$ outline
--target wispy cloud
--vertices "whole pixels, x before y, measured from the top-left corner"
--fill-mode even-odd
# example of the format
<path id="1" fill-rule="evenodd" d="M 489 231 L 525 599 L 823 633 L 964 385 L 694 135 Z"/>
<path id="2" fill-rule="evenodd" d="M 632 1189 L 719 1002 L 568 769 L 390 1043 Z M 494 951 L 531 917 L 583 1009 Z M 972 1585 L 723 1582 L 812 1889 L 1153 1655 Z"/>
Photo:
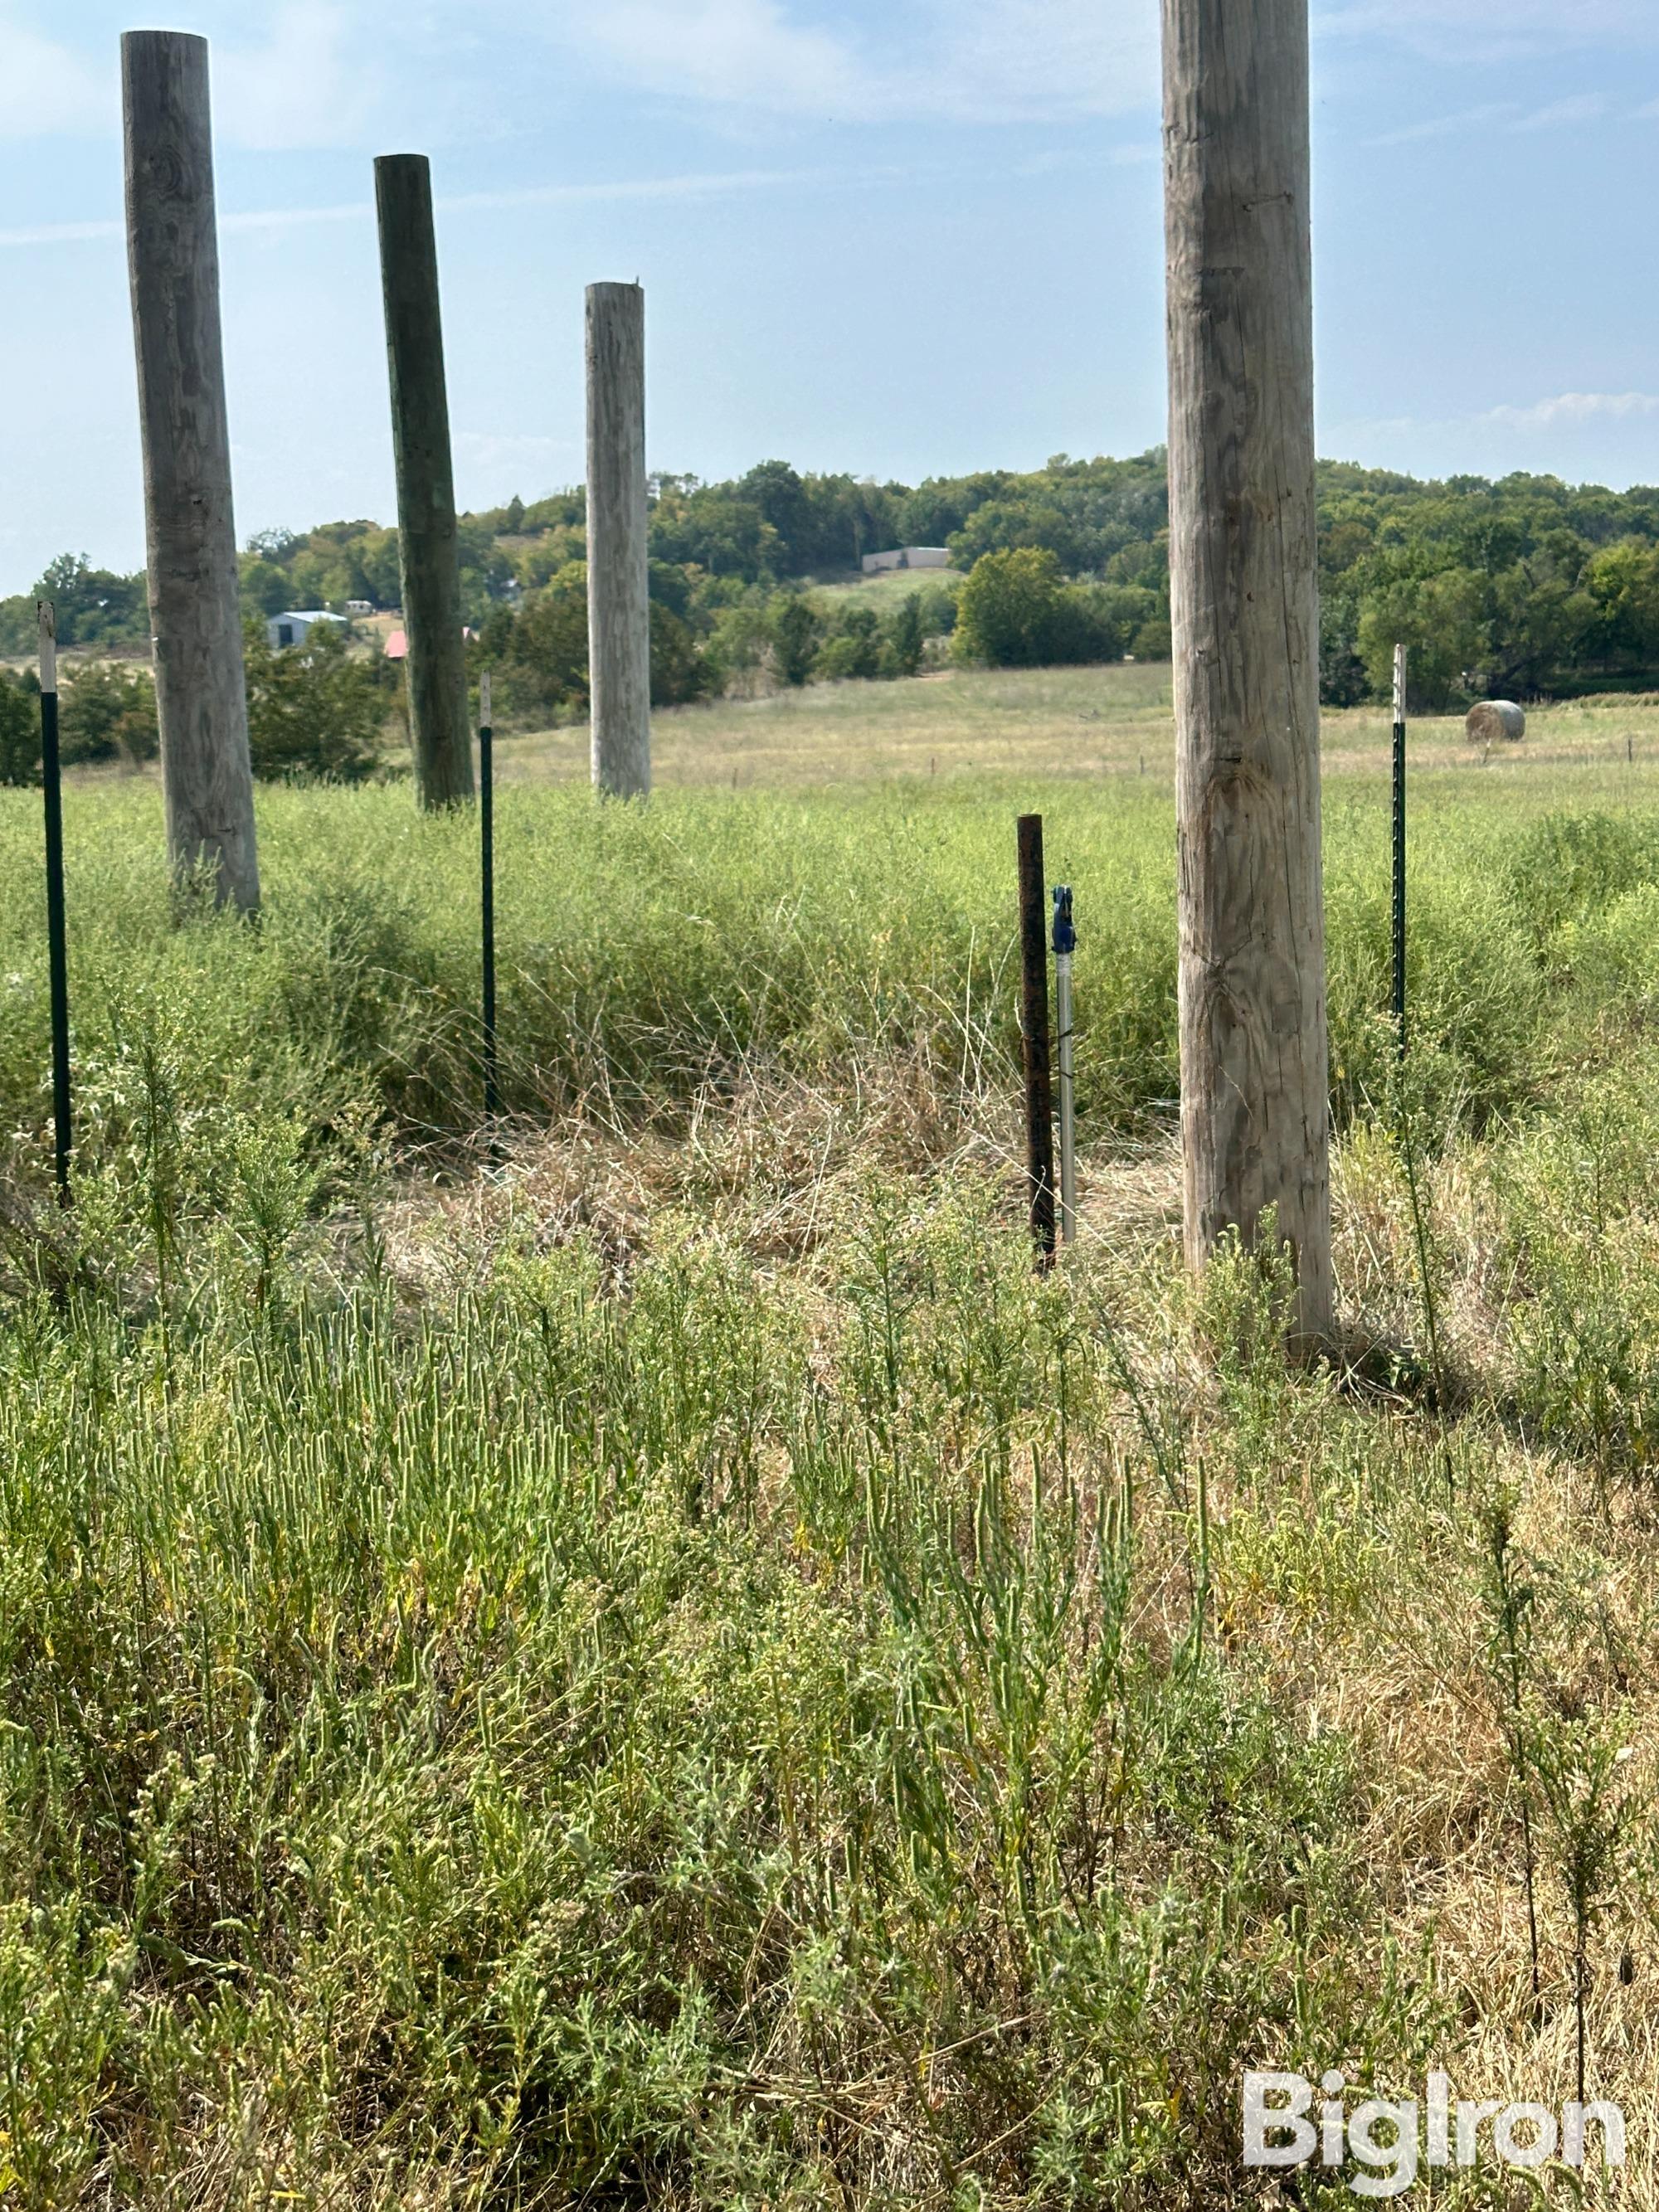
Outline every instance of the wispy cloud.
<path id="1" fill-rule="evenodd" d="M 1601 120 L 1608 112 L 1609 102 L 1603 95 L 1589 94 L 1564 98 L 1518 118 L 1511 127 L 1519 131 L 1535 131 L 1565 127 Z"/>
<path id="2" fill-rule="evenodd" d="M 440 214 L 460 215 L 583 203 L 675 201 L 792 189 L 860 189 L 896 180 L 915 173 L 894 165 L 856 168 L 754 169 L 721 173 L 692 173 L 666 177 L 532 185 L 436 197 Z M 374 220 L 373 204 L 364 200 L 309 207 L 221 212 L 218 228 L 227 234 Z M 124 235 L 121 223 L 106 219 L 0 229 L 0 249 L 114 240 Z"/>
<path id="3" fill-rule="evenodd" d="M 1600 424 L 1638 422 L 1659 417 L 1659 395 L 1634 391 L 1620 393 L 1567 392 L 1522 405 L 1503 404 L 1484 410 L 1438 417 L 1406 416 L 1352 420 L 1331 425 L 1335 436 L 1389 435 L 1498 429 L 1528 434 L 1590 428 Z"/>
<path id="4" fill-rule="evenodd" d="M 1564 98 L 1532 111 L 1523 111 L 1517 101 L 1490 102 L 1406 125 L 1371 137 L 1366 143 L 1374 147 L 1389 147 L 1455 135 L 1488 125 L 1501 125 L 1507 134 L 1567 129 L 1603 122 L 1615 115 L 1613 103 L 1602 94 L 1584 94 Z M 1630 119 L 1640 119 L 1659 110 L 1658 104 L 1654 110 L 1636 110 Z"/>
<path id="5" fill-rule="evenodd" d="M 18 21 L 12 9 L 0 7 L 0 54 L 3 54 L 3 73 L 0 75 L 0 138 L 36 138 L 59 133 L 95 131 L 103 124 L 108 106 L 108 85 L 79 53 Z"/>
<path id="6" fill-rule="evenodd" d="M 224 33 L 212 39 L 215 132 L 225 144 L 258 150 L 304 149 L 359 145 L 380 101 L 386 77 L 384 27 L 369 23 L 356 0 L 277 0 L 277 4 L 239 9 Z M 16 9 L 0 0 L 0 139 L 73 135 L 114 137 L 119 131 L 118 64 L 113 35 L 88 48 L 46 38 L 17 19 Z"/>
<path id="7" fill-rule="evenodd" d="M 1513 114 L 1513 102 L 1487 103 L 1440 116 L 1421 119 L 1374 136 L 1365 142 L 1374 147 L 1383 148 L 1455 135 Z"/>
<path id="8" fill-rule="evenodd" d="M 1526 406 L 1500 405 L 1472 420 L 1525 430 L 1545 429 L 1607 420 L 1627 420 L 1659 415 L 1659 394 L 1630 392 L 1622 393 L 1564 392 Z"/>
<path id="9" fill-rule="evenodd" d="M 1469 61 L 1523 58 L 1600 46 L 1659 46 L 1659 13 L 1650 0 L 1349 0 L 1321 9 L 1314 20 L 1319 34 L 1339 38 L 1382 39 L 1437 58 Z"/>
<path id="10" fill-rule="evenodd" d="M 353 36 L 355 14 L 335 0 L 287 0 L 275 10 L 266 38 L 252 46 L 216 41 L 213 63 L 216 125 L 228 143 L 255 150 L 292 150 L 357 145 L 379 105 L 384 77 L 384 34 Z"/>
<path id="11" fill-rule="evenodd" d="M 544 21 L 547 35 L 608 75 L 665 99 L 726 109 L 855 122 L 926 119 L 994 122 L 1126 112 L 1155 100 L 1157 80 L 1154 11 L 1134 0 L 1106 0 L 1105 8 L 1079 9 L 1073 0 L 921 0 L 898 33 L 873 37 L 805 21 L 785 0 L 613 0 L 601 8 L 586 0 L 556 0 Z"/>
<path id="12" fill-rule="evenodd" d="M 455 434 L 455 451 L 464 465 L 483 472 L 503 467 L 531 469 L 545 467 L 580 454 L 580 441 L 529 434 L 517 434 L 460 430 Z"/>

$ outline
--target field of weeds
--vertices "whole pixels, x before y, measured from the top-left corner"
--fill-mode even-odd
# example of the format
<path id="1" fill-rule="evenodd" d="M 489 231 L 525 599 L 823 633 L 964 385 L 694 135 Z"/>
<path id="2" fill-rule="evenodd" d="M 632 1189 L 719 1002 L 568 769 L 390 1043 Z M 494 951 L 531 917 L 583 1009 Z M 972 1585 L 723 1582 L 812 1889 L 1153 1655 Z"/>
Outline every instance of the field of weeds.
<path id="1" fill-rule="evenodd" d="M 1287 1368 L 1276 1270 L 1234 1254 L 1194 1285 L 1178 1265 L 1171 805 L 1167 775 L 1029 770 L 786 789 L 665 791 L 642 811 L 526 781 L 500 803 L 506 1121 L 478 1126 L 472 824 L 416 822 L 405 790 L 263 795 L 267 911 L 258 930 L 169 912 L 153 786 L 88 782 L 68 800 L 81 1180 L 72 1215 L 50 1203 L 37 798 L 0 793 L 0 2174 L 24 2205 L 1194 2207 L 1350 2202 L 1345 2175 L 1240 2172 L 1239 2075 L 1264 2064 L 1412 2096 L 1438 2066 L 1470 2097 L 1619 2100 L 1630 2131 L 1620 2204 L 1658 2204 L 1659 1079 L 1659 803 L 1624 702 L 1487 770 L 1423 746 L 1413 858 L 1413 1055 L 1399 1078 L 1387 1029 L 1388 833 L 1379 727 L 1334 717 L 1327 799 L 1340 1353 Z M 1022 1237 L 1014 1121 L 1013 814 L 1034 805 L 1078 899 L 1084 1228 L 1054 1275 L 1034 1277 Z M 1565 2175 L 1520 2185 L 1490 2165 L 1435 2180 L 1444 2207 L 1579 2201 Z"/>

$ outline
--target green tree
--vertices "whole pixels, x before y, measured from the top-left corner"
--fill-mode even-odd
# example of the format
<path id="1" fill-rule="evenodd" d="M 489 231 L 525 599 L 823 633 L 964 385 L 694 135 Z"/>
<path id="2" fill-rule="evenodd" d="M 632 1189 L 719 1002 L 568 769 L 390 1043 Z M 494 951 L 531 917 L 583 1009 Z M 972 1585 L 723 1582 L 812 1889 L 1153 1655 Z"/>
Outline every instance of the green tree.
<path id="1" fill-rule="evenodd" d="M 155 758 L 160 746 L 155 684 L 148 668 L 108 660 L 86 661 L 65 671 L 60 707 L 61 750 L 66 765 L 106 763 L 122 758 L 137 763 Z"/>
<path id="2" fill-rule="evenodd" d="M 586 563 L 567 562 L 544 590 L 527 599 L 511 617 L 502 645 L 504 665 L 509 684 L 508 703 L 514 710 L 552 714 L 586 710 L 588 696 L 588 643 Z M 489 617 L 488 635 L 499 616 Z"/>
<path id="3" fill-rule="evenodd" d="M 58 642 L 64 647 L 91 647 L 146 643 L 149 632 L 146 580 L 143 572 L 125 576 L 90 567 L 85 556 L 65 554 L 52 561 L 37 584 L 33 598 L 52 600 L 56 610 Z"/>
<path id="4" fill-rule="evenodd" d="M 377 661 L 351 653 L 341 627 L 317 623 L 300 646 L 272 652 L 263 623 L 250 622 L 244 626 L 250 744 L 254 774 L 262 780 L 360 781 L 377 771 L 389 702 Z"/>
<path id="5" fill-rule="evenodd" d="M 1054 661 L 1066 619 L 1065 587 L 1056 555 L 1048 549 L 1020 548 L 983 555 L 975 563 L 962 591 L 953 647 L 958 659 L 999 666 L 1035 665 Z"/>
<path id="6" fill-rule="evenodd" d="M 1407 646 L 1410 703 L 1416 709 L 1443 712 L 1484 660 L 1487 641 L 1481 617 L 1480 580 L 1467 569 L 1449 569 L 1429 577 L 1401 580 L 1373 592 L 1364 600 L 1358 626 L 1357 649 L 1374 697 L 1386 698 L 1391 691 L 1394 652 L 1396 641 Z"/>
<path id="7" fill-rule="evenodd" d="M 1659 668 L 1659 548 L 1634 538 L 1625 538 L 1594 555 L 1584 573 L 1584 587 L 1597 610 L 1601 651 L 1608 658 L 1642 669 Z"/>
<path id="8" fill-rule="evenodd" d="M 801 592 L 793 592 L 779 595 L 771 610 L 770 629 L 777 674 L 783 684 L 793 687 L 806 684 L 812 672 L 821 635 L 821 625 L 815 607 Z"/>
<path id="9" fill-rule="evenodd" d="M 650 672 L 652 704 L 658 706 L 685 704 L 702 696 L 707 687 L 707 673 L 695 635 L 687 623 L 666 606 L 654 602 L 650 608 Z"/>
<path id="10" fill-rule="evenodd" d="M 0 669 L 0 785 L 16 787 L 36 785 L 40 781 L 41 762 L 38 684 L 32 690 L 29 683 Z"/>
<path id="11" fill-rule="evenodd" d="M 873 607 L 855 604 L 842 608 L 815 658 L 815 672 L 824 680 L 871 679 L 883 673 L 883 644 L 878 617 Z"/>
<path id="12" fill-rule="evenodd" d="M 913 678 L 919 672 L 924 658 L 925 642 L 921 594 L 911 592 L 902 602 L 893 617 L 890 641 L 894 665 L 898 675 Z"/>
<path id="13" fill-rule="evenodd" d="M 288 609 L 290 604 L 290 580 L 287 571 L 275 562 L 250 551 L 240 556 L 239 568 L 240 604 L 243 615 L 268 618 Z"/>

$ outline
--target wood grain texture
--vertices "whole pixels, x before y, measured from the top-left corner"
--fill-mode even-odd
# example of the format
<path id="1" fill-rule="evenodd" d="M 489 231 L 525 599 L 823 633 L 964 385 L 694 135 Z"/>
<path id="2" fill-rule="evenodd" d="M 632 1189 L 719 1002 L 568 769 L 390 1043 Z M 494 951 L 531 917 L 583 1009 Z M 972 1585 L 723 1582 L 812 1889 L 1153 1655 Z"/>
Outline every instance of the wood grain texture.
<path id="1" fill-rule="evenodd" d="M 1303 1335 L 1327 1340 L 1333 1328 L 1327 1029 L 1321 865 L 1307 0 L 1163 0 L 1172 584 L 1176 716 L 1182 1090 L 1187 1253 L 1200 1267 L 1231 1229 L 1251 1243 L 1270 1207 L 1295 1261 Z"/>
<path id="2" fill-rule="evenodd" d="M 586 513 L 592 781 L 599 791 L 617 796 L 644 796 L 651 785 L 650 676 L 643 292 L 635 284 L 598 283 L 586 293 L 587 489 Z"/>
<path id="3" fill-rule="evenodd" d="M 397 488 L 408 701 L 417 794 L 423 808 L 441 808 L 471 800 L 474 789 L 463 629 L 459 544 L 429 164 L 422 155 L 397 155 L 376 158 L 374 170 Z"/>
<path id="4" fill-rule="evenodd" d="M 175 872 L 211 866 L 218 899 L 252 911 L 259 896 L 221 325 L 207 45 L 199 36 L 140 30 L 122 37 L 126 217 L 145 487 L 148 574 L 168 851 Z"/>

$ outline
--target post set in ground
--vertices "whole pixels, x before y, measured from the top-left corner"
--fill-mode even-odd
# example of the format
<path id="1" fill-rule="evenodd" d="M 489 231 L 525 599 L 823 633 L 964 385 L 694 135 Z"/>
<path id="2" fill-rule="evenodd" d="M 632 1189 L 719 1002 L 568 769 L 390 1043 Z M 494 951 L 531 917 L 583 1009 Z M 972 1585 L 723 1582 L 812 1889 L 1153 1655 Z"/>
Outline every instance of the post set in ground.
<path id="1" fill-rule="evenodd" d="M 473 789 L 456 510 L 429 164 L 422 155 L 379 156 L 374 170 L 397 486 L 408 708 L 417 792 L 422 806 L 438 808 L 471 799 Z"/>
<path id="2" fill-rule="evenodd" d="M 1176 656 L 1183 1150 L 1188 1255 L 1198 1266 L 1231 1230 L 1251 1240 L 1270 1211 L 1295 1261 L 1301 1334 L 1328 1337 L 1332 1316 L 1317 717 L 1306 4 L 1299 0 L 1163 0 L 1169 314 L 1172 590 Z M 144 445 L 150 583 L 170 853 L 175 869 L 210 865 L 219 896 L 251 909 L 258 898 L 220 330 L 206 49 L 200 39 L 145 31 L 122 41 L 129 240 Z M 399 155 L 376 164 L 410 662 L 410 730 L 422 803 L 443 805 L 471 795 L 456 526 L 429 173 L 423 157 Z M 608 794 L 643 795 L 651 780 L 642 293 L 636 284 L 591 287 L 586 317 L 588 545 L 593 781 Z M 1052 1198 L 1052 1158 L 1033 1184 Z"/>
<path id="3" fill-rule="evenodd" d="M 1180 1036 L 1186 1249 L 1199 1267 L 1231 1231 L 1252 1243 L 1270 1208 L 1296 1268 L 1298 1334 L 1310 1342 L 1328 1340 L 1333 1328 L 1327 1029 L 1321 860 L 1307 0 L 1163 0 L 1173 631 L 1176 721 Z"/>
<path id="4" fill-rule="evenodd" d="M 127 231 L 143 461 L 149 599 L 169 860 L 177 874 L 210 869 L 216 898 L 252 911 L 259 894 L 221 328 L 207 45 L 199 36 L 139 30 L 121 40 Z"/>
<path id="5" fill-rule="evenodd" d="M 589 286 L 586 296 L 586 523 L 592 782 L 600 793 L 625 797 L 646 795 L 651 785 L 650 676 L 643 292 L 637 284 L 607 283 Z"/>

